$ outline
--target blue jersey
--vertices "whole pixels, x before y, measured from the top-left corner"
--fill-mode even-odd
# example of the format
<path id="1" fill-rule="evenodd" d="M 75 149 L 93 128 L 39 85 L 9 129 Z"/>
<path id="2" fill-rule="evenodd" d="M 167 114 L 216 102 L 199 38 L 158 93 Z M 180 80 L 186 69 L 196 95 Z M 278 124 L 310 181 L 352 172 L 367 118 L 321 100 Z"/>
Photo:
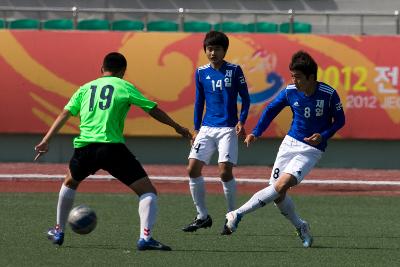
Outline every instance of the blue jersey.
<path id="1" fill-rule="evenodd" d="M 261 135 L 265 131 L 272 121 L 284 107 L 289 106 L 293 113 L 293 120 L 288 135 L 298 140 L 307 144 L 304 140 L 305 137 L 309 137 L 315 133 L 321 134 L 322 138 L 322 142 L 315 147 L 320 150 L 324 151 L 327 145 L 327 140 L 335 134 L 338 130 L 344 126 L 345 122 L 345 116 L 340 99 L 336 91 L 328 85 L 322 82 L 318 82 L 316 90 L 312 96 L 306 96 L 303 92 L 299 92 L 293 84 L 286 87 L 264 110 L 262 115 L 252 133 L 257 137 Z"/>
<path id="2" fill-rule="evenodd" d="M 244 124 L 247 118 L 250 105 L 250 99 L 246 82 L 243 72 L 239 65 L 224 62 L 222 66 L 218 70 L 213 68 L 208 64 L 198 68 L 195 75 L 196 87 L 196 96 L 194 108 L 194 129 L 199 130 L 201 126 L 220 127 L 234 127 L 238 122 L 238 110 L 237 106 L 238 94 L 241 98 L 242 104 L 239 120 Z M 206 107 L 206 111 L 203 119 L 204 103 Z"/>

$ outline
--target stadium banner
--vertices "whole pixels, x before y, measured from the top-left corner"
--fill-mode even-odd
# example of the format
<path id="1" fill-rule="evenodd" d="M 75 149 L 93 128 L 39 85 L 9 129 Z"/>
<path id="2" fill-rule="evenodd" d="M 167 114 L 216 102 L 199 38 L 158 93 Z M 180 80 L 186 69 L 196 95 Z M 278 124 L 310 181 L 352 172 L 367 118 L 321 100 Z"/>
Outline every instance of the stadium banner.
<path id="1" fill-rule="evenodd" d="M 44 133 L 79 86 L 98 77 L 104 55 L 112 51 L 118 51 L 124 54 L 128 61 L 128 69 L 125 78 L 134 84 L 149 98 L 155 101 L 176 120 L 189 128 L 193 128 L 193 105 L 195 92 L 194 73 L 197 67 L 208 63 L 202 45 L 204 33 L 106 32 L 0 30 L 1 111 L 0 133 Z M 248 133 L 254 127 L 264 108 L 279 91 L 291 82 L 288 66 L 292 54 L 301 49 L 309 52 L 316 60 L 319 65 L 318 79 L 337 89 L 346 112 L 346 126 L 334 137 L 350 139 L 400 139 L 400 112 L 399 79 L 400 53 L 396 53 L 400 44 L 400 38 L 396 36 L 358 36 L 255 34 L 228 34 L 231 43 L 225 60 L 241 65 L 246 76 L 252 103 L 246 127 Z M 124 133 L 128 136 L 176 136 L 174 131 L 156 121 L 139 109 L 134 106 L 128 115 Z M 287 107 L 274 121 L 263 137 L 283 137 L 290 126 L 292 112 Z M 79 130 L 79 118 L 71 118 L 62 130 L 62 133 L 77 134 Z"/>

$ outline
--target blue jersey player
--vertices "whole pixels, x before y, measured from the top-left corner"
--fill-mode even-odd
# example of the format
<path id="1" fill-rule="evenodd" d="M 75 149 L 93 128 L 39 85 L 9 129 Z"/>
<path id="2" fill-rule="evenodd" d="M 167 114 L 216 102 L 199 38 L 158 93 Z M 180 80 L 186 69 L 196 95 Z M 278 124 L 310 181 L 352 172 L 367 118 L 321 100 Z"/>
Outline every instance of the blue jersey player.
<path id="1" fill-rule="evenodd" d="M 302 50 L 293 55 L 289 67 L 293 83 L 289 85 L 267 106 L 252 133 L 246 137 L 245 142 L 248 146 L 267 129 L 271 122 L 285 106 L 289 106 L 293 113 L 293 120 L 289 131 L 281 144 L 270 178 L 270 185 L 254 194 L 250 200 L 239 208 L 227 214 L 225 227 L 228 233 L 234 232 L 243 216 L 273 201 L 284 216 L 293 224 L 297 231 L 304 247 L 311 247 L 313 239 L 310 233 L 309 224 L 300 218 L 296 212 L 292 200 L 287 194 L 287 190 L 291 187 L 298 185 L 320 159 L 327 146 L 327 140 L 345 125 L 345 115 L 337 92 L 330 86 L 316 80 L 318 66 L 310 55 Z"/>
<path id="2" fill-rule="evenodd" d="M 186 232 L 193 232 L 200 228 L 211 227 L 212 221 L 205 204 L 205 186 L 202 171 L 203 165 L 208 164 L 214 152 L 218 150 L 218 161 L 219 173 L 227 203 L 228 212 L 234 210 L 235 206 L 236 184 L 232 171 L 237 162 L 238 156 L 238 136 L 245 136 L 244 125 L 247 117 L 250 104 L 250 99 L 244 75 L 240 66 L 223 61 L 229 45 L 229 39 L 223 32 L 212 31 L 206 34 L 203 44 L 204 51 L 210 63 L 200 67 L 195 72 L 196 90 L 196 98 L 194 108 L 194 129 L 193 144 L 189 156 L 188 173 L 190 178 L 189 185 L 191 194 L 198 213 L 193 222 L 185 226 L 182 230 Z M 240 96 L 242 104 L 239 119 L 237 106 L 238 96 Z M 206 110 L 203 118 L 204 106 Z"/>

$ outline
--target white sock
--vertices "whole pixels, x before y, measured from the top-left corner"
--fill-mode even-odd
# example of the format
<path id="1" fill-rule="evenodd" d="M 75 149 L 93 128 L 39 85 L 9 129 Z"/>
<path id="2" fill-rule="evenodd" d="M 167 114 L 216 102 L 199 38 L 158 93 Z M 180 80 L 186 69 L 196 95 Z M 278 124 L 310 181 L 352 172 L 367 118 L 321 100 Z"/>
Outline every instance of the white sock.
<path id="1" fill-rule="evenodd" d="M 57 224 L 60 225 L 61 230 L 64 231 L 65 229 L 66 222 L 68 218 L 69 213 L 72 208 L 73 203 L 74 201 L 76 190 L 70 188 L 62 184 L 60 191 L 59 190 L 59 195 L 57 207 Z"/>
<path id="2" fill-rule="evenodd" d="M 156 220 L 157 210 L 157 196 L 153 193 L 146 193 L 142 195 L 141 195 L 139 199 L 139 204 L 138 211 L 140 218 L 140 238 L 144 238 L 147 242 L 152 236 L 152 232 L 151 231 L 154 225 Z"/>
<path id="3" fill-rule="evenodd" d="M 197 216 L 198 219 L 206 219 L 208 214 L 208 213 L 205 202 L 205 191 L 206 193 L 204 179 L 201 175 L 200 177 L 196 178 L 190 178 L 189 180 L 189 184 L 190 190 L 194 204 L 196 207 L 198 215 Z"/>
<path id="4" fill-rule="evenodd" d="M 277 191 L 275 189 L 273 185 L 271 185 L 254 194 L 248 202 L 247 202 L 238 209 L 236 211 L 241 214 L 243 215 L 251 212 L 261 207 L 262 207 L 276 199 L 279 195 Z"/>
<path id="5" fill-rule="evenodd" d="M 234 178 L 233 179 L 227 182 L 222 182 L 224 194 L 227 202 L 227 206 L 228 212 L 232 211 L 235 209 L 236 191 L 236 182 Z"/>
<path id="6" fill-rule="evenodd" d="M 279 209 L 280 210 L 282 215 L 286 217 L 295 227 L 295 228 L 299 228 L 302 224 L 303 222 L 296 212 L 295 211 L 295 207 L 293 202 L 291 198 L 287 195 L 286 195 L 285 199 L 277 204 L 275 204 Z"/>

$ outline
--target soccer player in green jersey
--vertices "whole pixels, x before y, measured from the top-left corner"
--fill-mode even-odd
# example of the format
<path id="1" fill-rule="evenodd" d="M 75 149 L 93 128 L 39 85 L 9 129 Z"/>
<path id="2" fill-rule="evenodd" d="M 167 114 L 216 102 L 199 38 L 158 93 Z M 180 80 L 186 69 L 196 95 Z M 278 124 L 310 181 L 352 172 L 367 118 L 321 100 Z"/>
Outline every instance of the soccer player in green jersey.
<path id="1" fill-rule="evenodd" d="M 74 153 L 69 164 L 69 170 L 60 190 L 57 208 L 57 225 L 48 231 L 47 236 L 54 244 L 62 245 L 67 218 L 72 207 L 76 191 L 81 181 L 98 170 L 103 169 L 132 189 L 139 197 L 140 237 L 137 243 L 137 250 L 171 250 L 171 248 L 159 242 L 152 238 L 152 229 L 156 219 L 157 199 L 157 193 L 141 164 L 129 150 L 124 143 L 123 131 L 124 122 L 131 105 L 139 107 L 155 119 L 174 128 L 176 132 L 184 137 L 191 139 L 191 132 L 177 123 L 158 107 L 156 103 L 147 99 L 130 83 L 122 79 L 128 63 L 122 54 L 114 52 L 105 56 L 102 68 L 102 77 L 85 84 L 76 91 L 39 144 L 34 148 L 38 153 L 35 160 L 48 151 L 50 140 L 66 122 L 70 116 L 80 116 L 80 135 L 74 139 Z"/>

